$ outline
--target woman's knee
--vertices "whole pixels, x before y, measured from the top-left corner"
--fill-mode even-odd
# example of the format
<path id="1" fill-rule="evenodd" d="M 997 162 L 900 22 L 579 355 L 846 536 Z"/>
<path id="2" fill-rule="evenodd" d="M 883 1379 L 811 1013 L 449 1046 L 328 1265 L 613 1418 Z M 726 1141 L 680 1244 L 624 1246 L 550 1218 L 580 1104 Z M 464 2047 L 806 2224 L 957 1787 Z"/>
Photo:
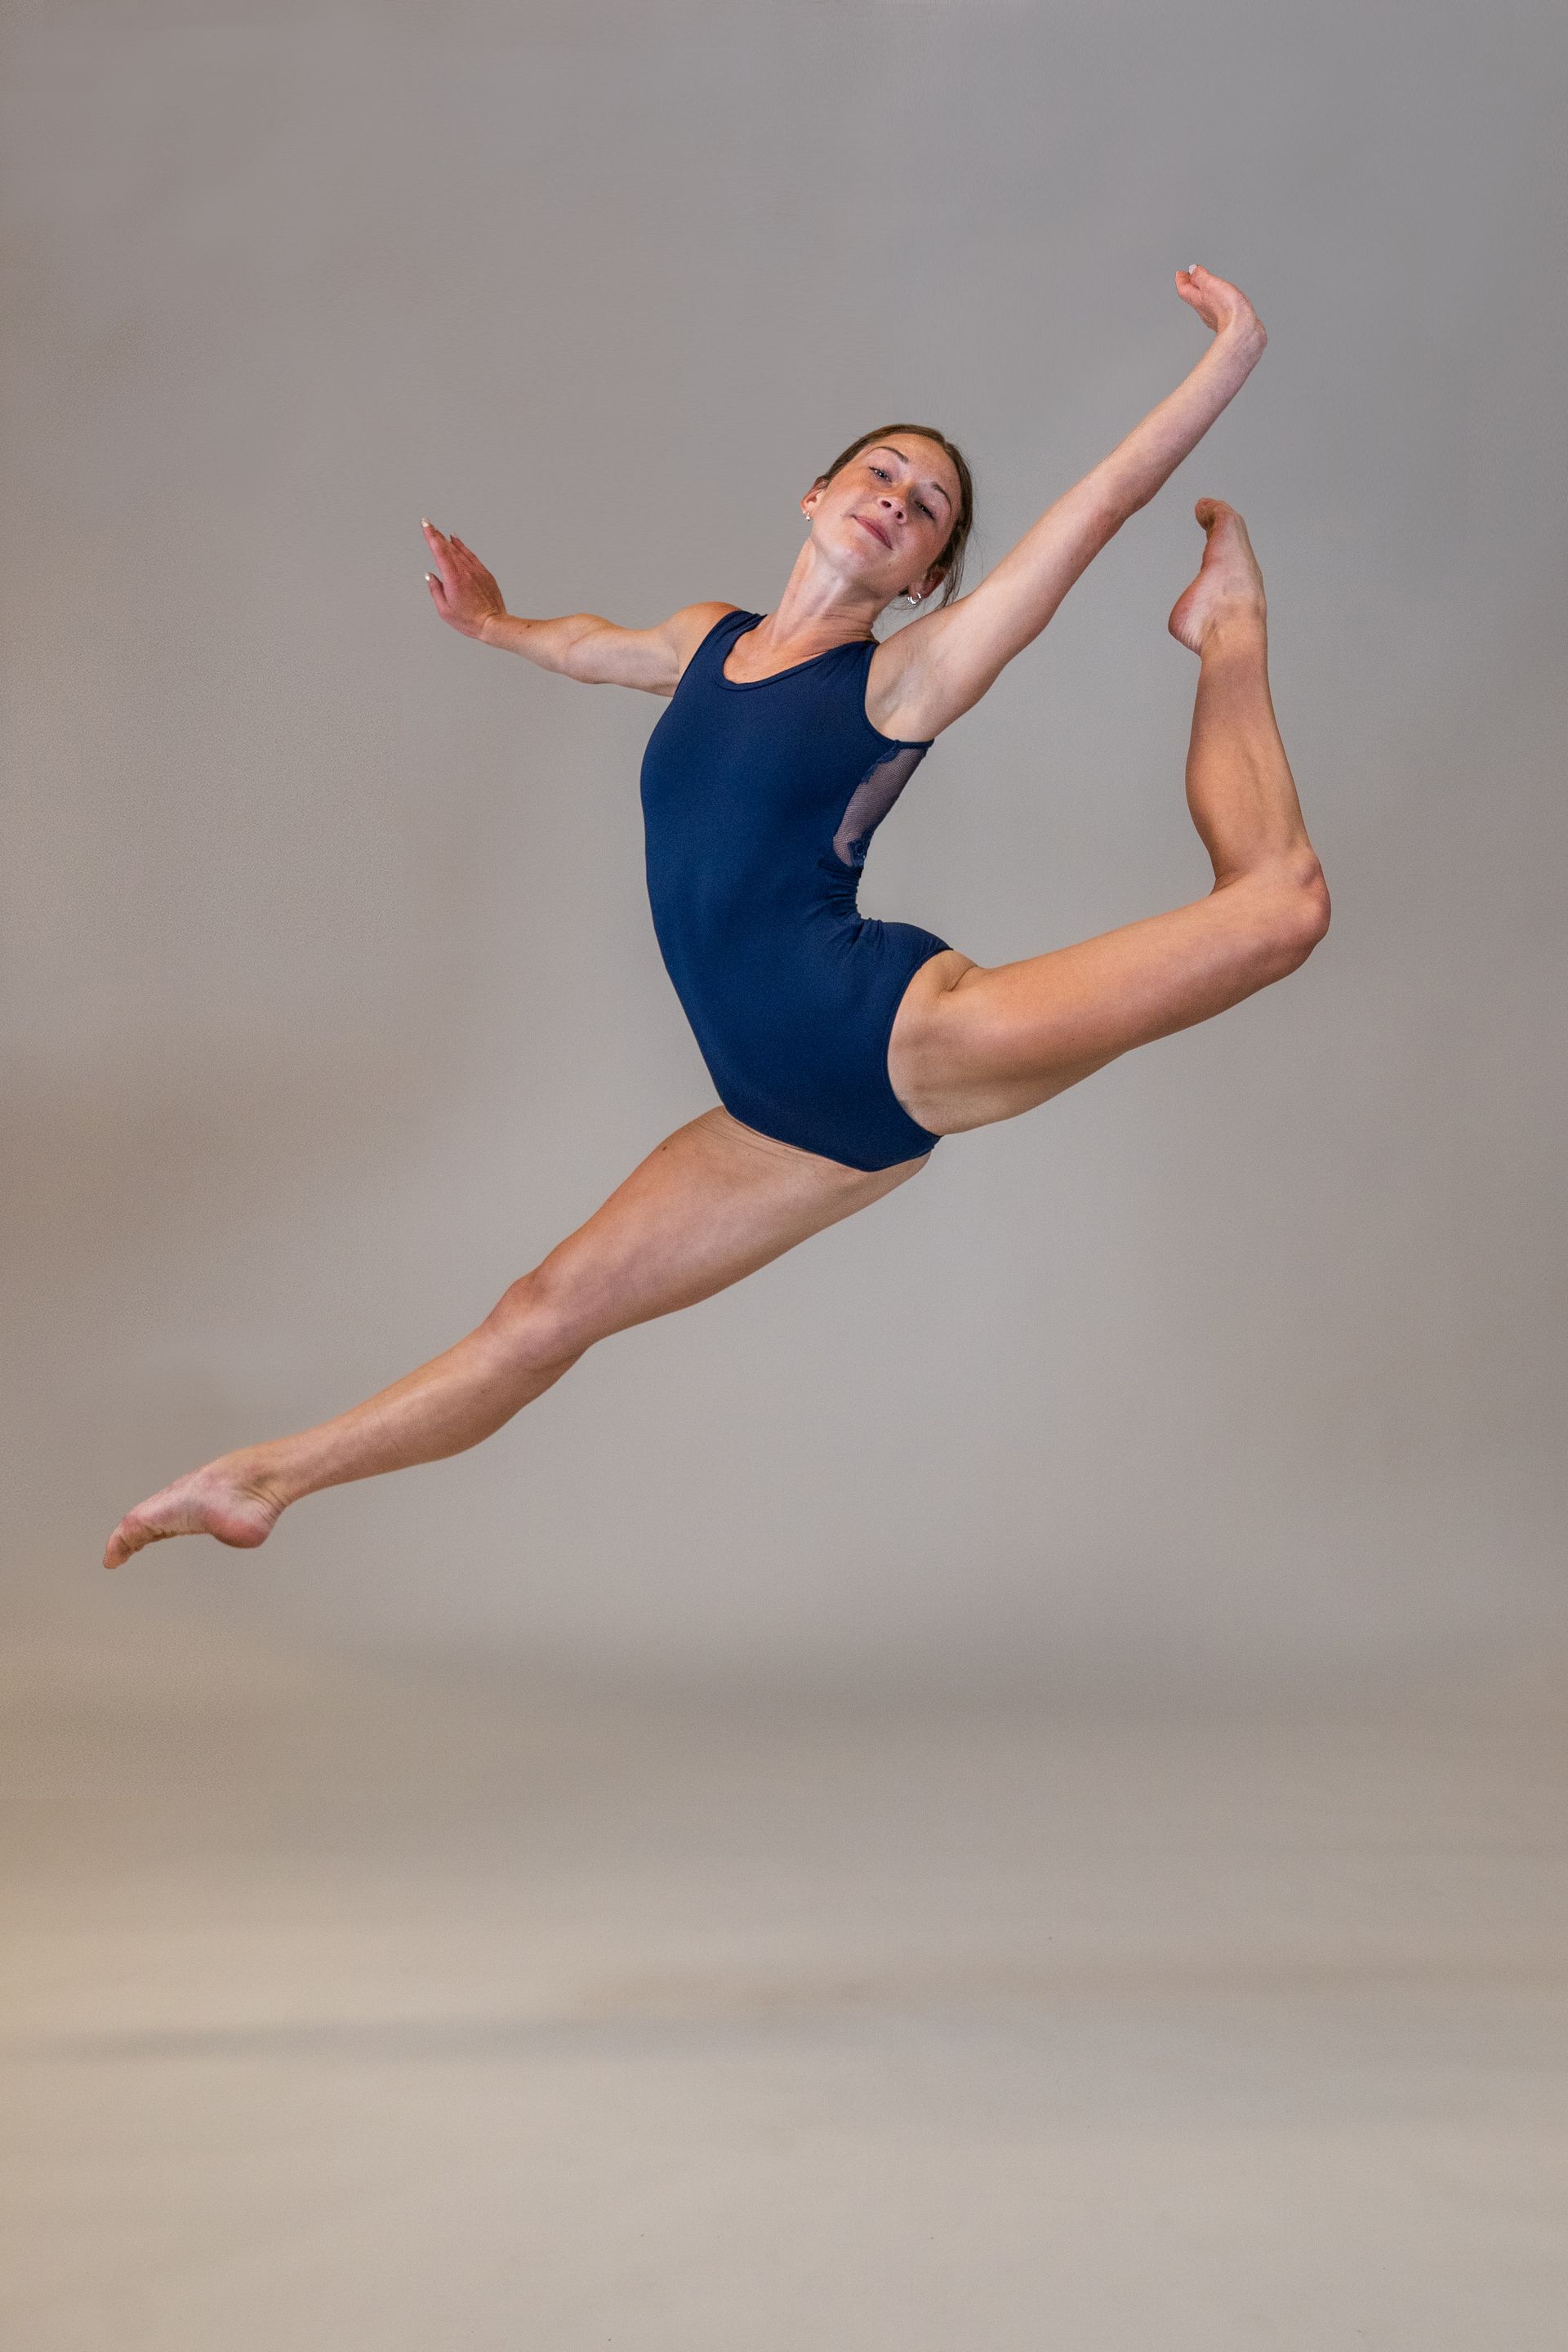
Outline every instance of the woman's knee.
<path id="1" fill-rule="evenodd" d="M 569 1285 L 547 1261 L 518 1279 L 506 1291 L 486 1321 L 518 1355 L 542 1369 L 565 1368 L 576 1360 L 599 1335 Z"/>
<path id="2" fill-rule="evenodd" d="M 1320 863 L 1310 854 L 1268 879 L 1262 919 L 1268 961 L 1278 968 L 1274 976 L 1282 977 L 1302 965 L 1325 935 L 1331 920 L 1331 900 Z"/>

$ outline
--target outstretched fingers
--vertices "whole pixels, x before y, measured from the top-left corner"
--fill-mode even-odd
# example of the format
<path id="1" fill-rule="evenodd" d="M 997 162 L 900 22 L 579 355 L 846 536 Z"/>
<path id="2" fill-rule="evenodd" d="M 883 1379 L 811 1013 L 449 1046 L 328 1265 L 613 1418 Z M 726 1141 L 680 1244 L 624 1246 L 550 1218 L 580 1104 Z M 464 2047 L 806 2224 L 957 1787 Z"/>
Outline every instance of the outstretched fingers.
<path id="1" fill-rule="evenodd" d="M 479 637 L 488 620 L 504 616 L 505 604 L 497 580 L 461 539 L 442 532 L 426 519 L 422 519 L 421 527 L 437 570 L 425 575 L 434 603 L 443 617 L 464 635 Z"/>

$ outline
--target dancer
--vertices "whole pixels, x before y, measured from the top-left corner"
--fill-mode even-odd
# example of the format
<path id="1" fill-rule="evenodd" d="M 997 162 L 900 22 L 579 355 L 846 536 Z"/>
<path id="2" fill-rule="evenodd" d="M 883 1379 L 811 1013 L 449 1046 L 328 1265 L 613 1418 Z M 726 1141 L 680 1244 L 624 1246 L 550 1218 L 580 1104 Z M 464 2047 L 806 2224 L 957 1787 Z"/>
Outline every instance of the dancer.
<path id="1" fill-rule="evenodd" d="M 658 940 L 721 1100 L 667 1138 L 580 1228 L 514 1283 L 475 1331 L 367 1402 L 309 1431 L 234 1452 L 178 1479 L 122 1517 L 103 1556 L 112 1569 L 150 1541 L 200 1531 L 239 1548 L 261 1544 L 287 1506 L 321 1488 L 453 1454 L 492 1434 L 605 1336 L 706 1298 L 907 1181 L 942 1138 L 1032 1109 L 1131 1049 L 1208 1018 L 1300 966 L 1327 929 L 1330 905 L 1276 724 L 1268 679 L 1264 584 L 1241 516 L 1219 499 L 1201 499 L 1202 566 L 1170 614 L 1169 629 L 1201 662 L 1185 772 L 1188 808 L 1215 871 L 1205 898 L 1082 942 L 989 968 L 916 926 L 860 919 L 855 895 L 869 836 L 934 741 L 1039 634 L 1087 564 L 1190 453 L 1254 368 L 1267 339 L 1245 295 L 1197 265 L 1174 283 L 1215 338 L 1188 377 L 1087 477 L 1049 508 L 973 593 L 954 602 L 973 509 L 968 465 L 934 428 L 895 424 L 855 442 L 802 499 L 808 532 L 773 613 L 700 603 L 646 630 L 625 630 L 595 615 L 518 619 L 471 549 L 426 522 L 432 603 L 455 629 L 578 680 L 631 686 L 667 698 L 641 769 L 647 878 Z M 872 625 L 900 596 L 916 604 L 942 600 L 884 642 Z"/>

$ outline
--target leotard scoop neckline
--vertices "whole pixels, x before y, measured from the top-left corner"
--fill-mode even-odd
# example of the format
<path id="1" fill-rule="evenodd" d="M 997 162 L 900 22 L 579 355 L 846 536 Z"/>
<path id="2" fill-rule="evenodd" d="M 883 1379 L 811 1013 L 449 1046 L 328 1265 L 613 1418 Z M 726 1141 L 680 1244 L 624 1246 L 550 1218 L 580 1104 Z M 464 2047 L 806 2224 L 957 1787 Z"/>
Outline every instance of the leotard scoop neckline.
<path id="1" fill-rule="evenodd" d="M 846 645 L 874 644 L 878 642 L 873 636 L 844 641 L 800 662 L 762 677 L 750 680 L 731 680 L 724 673 L 724 664 L 729 653 L 742 636 L 754 632 L 769 615 L 763 614 L 750 621 L 746 627 L 736 631 L 720 663 L 718 673 L 719 682 L 730 690 L 746 690 L 763 686 L 804 669 L 838 651 Z"/>
<path id="2" fill-rule="evenodd" d="M 731 680 L 723 673 L 729 651 L 743 636 L 753 632 L 768 615 L 763 614 L 749 620 L 744 627 L 735 631 L 721 655 L 715 672 L 717 685 L 728 691 L 745 691 L 763 687 L 806 670 L 848 646 L 878 646 L 882 641 L 874 636 L 843 641 L 802 662 L 753 680 Z M 923 749 L 930 749 L 937 739 L 894 739 L 877 730 L 862 709 L 862 716 L 870 731 L 885 741 L 908 749 L 918 741 Z"/>

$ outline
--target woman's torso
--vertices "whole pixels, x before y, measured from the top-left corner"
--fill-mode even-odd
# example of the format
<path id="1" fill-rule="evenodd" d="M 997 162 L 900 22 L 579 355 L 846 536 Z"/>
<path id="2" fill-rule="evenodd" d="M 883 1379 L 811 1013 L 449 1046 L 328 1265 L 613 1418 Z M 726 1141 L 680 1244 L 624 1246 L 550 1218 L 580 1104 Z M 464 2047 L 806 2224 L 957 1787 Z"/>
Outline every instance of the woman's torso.
<path id="1" fill-rule="evenodd" d="M 666 922 L 682 931 L 744 908 L 807 919 L 826 911 L 854 920 L 858 878 L 872 833 L 931 744 L 886 736 L 865 716 L 866 680 L 877 640 L 856 639 L 766 677 L 737 681 L 723 675 L 729 649 L 765 616 L 737 607 L 720 617 L 695 649 L 645 749 L 641 781 L 655 925 L 663 944 Z"/>
<path id="2" fill-rule="evenodd" d="M 915 927 L 860 917 L 858 887 L 869 839 L 930 745 L 885 736 L 866 716 L 864 692 L 876 639 L 853 640 L 762 679 L 731 680 L 722 672 L 729 648 L 764 616 L 737 607 L 720 616 L 696 647 L 647 744 L 641 772 L 647 884 L 655 929 L 666 965 L 723 1101 L 741 1117 L 770 1132 L 867 1166 L 877 1150 L 905 1156 L 930 1142 L 897 1107 L 885 1074 L 886 1034 L 911 968 L 946 943 Z"/>

